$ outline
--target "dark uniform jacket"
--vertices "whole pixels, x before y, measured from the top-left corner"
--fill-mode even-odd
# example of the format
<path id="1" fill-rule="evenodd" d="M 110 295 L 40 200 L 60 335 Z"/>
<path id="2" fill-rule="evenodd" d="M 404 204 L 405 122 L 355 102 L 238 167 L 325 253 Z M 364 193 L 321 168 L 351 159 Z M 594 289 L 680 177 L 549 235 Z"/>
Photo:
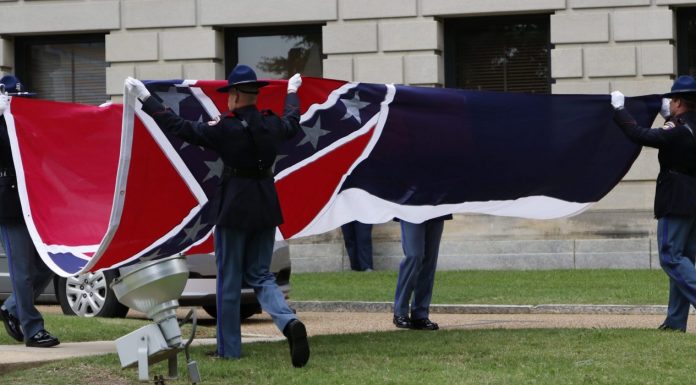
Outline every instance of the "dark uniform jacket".
<path id="1" fill-rule="evenodd" d="M 660 165 L 660 170 L 657 180 L 654 208 L 655 217 L 660 218 L 668 215 L 696 217 L 696 131 L 696 113 L 690 112 L 673 117 L 663 128 L 647 128 L 639 127 L 634 119 L 624 108 L 615 112 L 614 118 L 628 137 L 635 143 L 659 149 L 658 158 Z"/>
<path id="2" fill-rule="evenodd" d="M 12 157 L 10 143 L 5 120 L 3 116 L 0 116 L 0 223 L 8 223 L 21 221 L 22 217 L 21 206 L 18 191 L 14 165 Z"/>
<path id="3" fill-rule="evenodd" d="M 225 166 L 225 170 L 216 194 L 211 202 L 216 218 L 216 225 L 248 230 L 279 226 L 283 220 L 271 170 L 281 142 L 292 137 L 300 130 L 299 100 L 295 93 L 289 93 L 286 98 L 283 117 L 278 117 L 270 111 L 260 111 L 254 106 L 246 106 L 224 115 L 218 123 L 213 125 L 203 122 L 195 122 L 184 120 L 162 105 L 155 97 L 150 97 L 143 103 L 143 110 L 151 116 L 163 130 L 191 143 L 211 149 L 219 154 Z"/>

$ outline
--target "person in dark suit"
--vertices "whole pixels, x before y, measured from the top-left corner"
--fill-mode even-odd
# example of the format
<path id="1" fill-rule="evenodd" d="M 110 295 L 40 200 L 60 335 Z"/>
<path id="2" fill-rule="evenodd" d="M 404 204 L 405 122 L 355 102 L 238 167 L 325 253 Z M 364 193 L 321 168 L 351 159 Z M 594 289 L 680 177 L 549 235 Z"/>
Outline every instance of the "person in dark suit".
<path id="1" fill-rule="evenodd" d="M 0 316 L 9 335 L 16 340 L 30 347 L 51 347 L 60 344 L 58 339 L 45 330 L 43 317 L 34 304 L 35 300 L 52 280 L 53 274 L 40 257 L 30 237 L 26 223 L 24 222 L 17 185 L 16 175 L 4 113 L 9 105 L 9 98 L 6 92 L 16 96 L 29 96 L 30 94 L 22 91 L 20 80 L 10 74 L 0 79 L 4 89 L 0 94 L 0 234 L 8 261 L 10 278 L 12 284 L 13 292 L 0 307 Z"/>
<path id="2" fill-rule="evenodd" d="M 228 77 L 228 85 L 217 90 L 227 93 L 229 111 L 218 120 L 206 123 L 184 120 L 162 105 L 160 101 L 153 97 L 139 80 L 128 78 L 125 84 L 133 89 L 143 103 L 143 110 L 151 116 L 163 130 L 191 143 L 214 150 L 219 154 L 226 168 L 216 196 L 211 203 L 216 209 L 215 248 L 217 267 L 217 356 L 225 358 L 239 358 L 241 354 L 240 304 L 242 280 L 254 289 L 263 310 L 270 314 L 276 325 L 288 339 L 293 367 L 303 367 L 307 362 L 310 354 L 305 326 L 288 306 L 269 269 L 273 250 L 276 227 L 283 221 L 274 182 L 272 167 L 281 142 L 293 137 L 300 129 L 299 97 L 295 94 L 303 81 L 298 73 L 290 78 L 283 116 L 279 117 L 269 110 L 260 112 L 256 106 L 258 90 L 269 83 L 257 80 L 254 70 L 245 65 L 237 65 Z"/>
<path id="3" fill-rule="evenodd" d="M 696 81 L 689 76 L 680 76 L 675 81 L 669 93 L 664 94 L 661 114 L 667 120 L 663 127 L 653 129 L 640 127 L 624 106 L 624 95 L 618 91 L 611 92 L 611 103 L 615 109 L 614 119 L 629 139 L 638 144 L 659 149 L 658 156 L 660 170 L 658 174 L 654 207 L 655 216 L 658 220 L 657 231 L 660 265 L 669 277 L 670 284 L 667 317 L 659 329 L 685 332 L 690 304 L 696 305 L 696 269 L 694 265 L 696 250 Z"/>
<path id="4" fill-rule="evenodd" d="M 451 215 L 435 218 L 419 223 L 415 223 L 399 220 L 401 226 L 402 246 L 405 256 L 400 265 L 395 294 L 393 323 L 398 328 L 405 328 L 419 330 L 439 330 L 439 325 L 429 319 L 429 309 L 431 301 L 440 243 L 445 220 L 452 219 Z"/>
<path id="5" fill-rule="evenodd" d="M 353 221 L 341 226 L 345 247 L 349 258 L 351 269 L 355 271 L 373 271 L 372 241 L 372 224 L 365 224 L 357 221 Z"/>

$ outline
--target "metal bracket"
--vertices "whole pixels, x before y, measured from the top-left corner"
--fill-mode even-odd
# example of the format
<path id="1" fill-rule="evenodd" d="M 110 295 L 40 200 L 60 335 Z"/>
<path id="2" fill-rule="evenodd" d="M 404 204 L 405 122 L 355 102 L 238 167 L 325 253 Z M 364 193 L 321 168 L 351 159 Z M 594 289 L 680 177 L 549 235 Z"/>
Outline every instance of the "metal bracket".
<path id="1" fill-rule="evenodd" d="M 141 381 L 149 381 L 148 364 L 148 344 L 147 337 L 143 336 L 140 340 L 138 344 L 137 351 L 138 367 L 139 379 Z"/>

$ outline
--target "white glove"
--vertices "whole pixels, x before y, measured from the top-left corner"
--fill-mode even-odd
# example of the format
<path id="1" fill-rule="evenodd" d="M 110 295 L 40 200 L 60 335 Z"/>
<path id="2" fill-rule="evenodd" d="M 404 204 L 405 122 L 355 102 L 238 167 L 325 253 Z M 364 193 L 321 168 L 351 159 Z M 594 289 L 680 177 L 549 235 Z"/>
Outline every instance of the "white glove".
<path id="1" fill-rule="evenodd" d="M 5 94 L 0 94 L 0 116 L 1 114 L 2 116 L 9 106 L 9 97 Z"/>
<path id="2" fill-rule="evenodd" d="M 299 73 L 297 73 L 291 77 L 288 81 L 287 91 L 288 93 L 292 93 L 297 92 L 302 83 L 302 79 Z"/>
<path id="3" fill-rule="evenodd" d="M 661 116 L 665 119 L 669 118 L 671 114 L 670 111 L 670 99 L 666 98 L 662 98 L 662 104 L 660 112 Z"/>
<path id="4" fill-rule="evenodd" d="M 125 84 L 128 89 L 135 93 L 137 97 L 142 101 L 146 100 L 151 94 L 150 93 L 145 86 L 140 80 L 130 77 L 126 77 Z"/>
<path id="5" fill-rule="evenodd" d="M 613 91 L 611 94 L 611 103 L 615 110 L 623 109 L 624 108 L 625 98 L 623 94 L 619 91 Z"/>

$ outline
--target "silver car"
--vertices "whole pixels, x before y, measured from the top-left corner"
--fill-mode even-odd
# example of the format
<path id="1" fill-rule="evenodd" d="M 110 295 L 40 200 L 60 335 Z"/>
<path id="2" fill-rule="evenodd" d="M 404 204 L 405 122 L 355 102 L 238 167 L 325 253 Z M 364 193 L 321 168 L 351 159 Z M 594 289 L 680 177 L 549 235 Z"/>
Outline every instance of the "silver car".
<path id="1" fill-rule="evenodd" d="M 130 309 L 118 302 L 109 285 L 119 272 L 115 269 L 94 273 L 88 273 L 69 278 L 55 277 L 52 282 L 38 298 L 36 303 L 49 304 L 60 304 L 64 314 L 86 317 L 124 317 Z M 190 272 L 189 279 L 178 303 L 183 306 L 201 306 L 211 317 L 216 317 L 216 267 L 214 254 L 197 254 L 187 256 L 187 262 Z M 270 267 L 275 276 L 279 287 L 287 298 L 290 290 L 290 282 L 291 266 L 287 241 L 275 242 L 272 262 Z M 253 291 L 250 287 L 243 284 L 240 317 L 244 319 L 262 311 Z M 11 293 L 12 287 L 9 277 L 7 258 L 4 252 L 0 256 L 0 301 L 4 301 Z"/>

